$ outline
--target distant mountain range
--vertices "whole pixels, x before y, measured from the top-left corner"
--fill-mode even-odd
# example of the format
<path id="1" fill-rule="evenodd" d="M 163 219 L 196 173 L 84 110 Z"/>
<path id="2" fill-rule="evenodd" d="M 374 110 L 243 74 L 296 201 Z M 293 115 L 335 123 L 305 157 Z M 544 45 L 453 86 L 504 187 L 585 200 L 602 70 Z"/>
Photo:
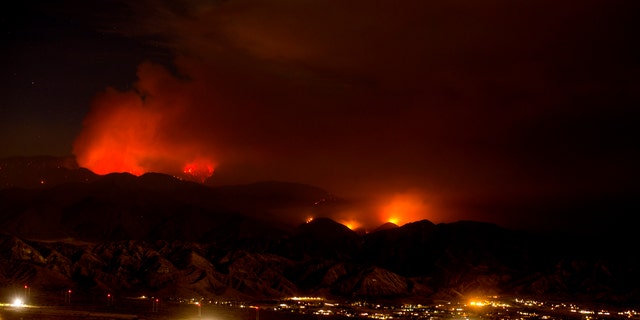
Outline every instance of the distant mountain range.
<path id="1" fill-rule="evenodd" d="M 493 224 L 472 221 L 438 224 L 425 220 L 398 226 L 388 223 L 367 234 L 360 234 L 325 216 L 345 201 L 317 187 L 283 182 L 264 182 L 246 185 L 212 187 L 153 172 L 139 177 L 123 173 L 100 176 L 78 167 L 72 159 L 41 157 L 0 159 L 0 288 L 27 284 L 44 292 L 58 292 L 67 288 L 87 293 L 149 294 L 167 297 L 201 297 L 247 299 L 260 299 L 299 295 L 317 295 L 348 298 L 383 299 L 458 299 L 480 294 L 535 295 L 559 299 L 627 303 L 640 302 L 640 260 L 625 237 L 613 237 L 611 233 L 578 238 L 570 235 L 526 233 L 503 228 Z M 304 223 L 305 214 L 310 212 L 319 218 Z"/>

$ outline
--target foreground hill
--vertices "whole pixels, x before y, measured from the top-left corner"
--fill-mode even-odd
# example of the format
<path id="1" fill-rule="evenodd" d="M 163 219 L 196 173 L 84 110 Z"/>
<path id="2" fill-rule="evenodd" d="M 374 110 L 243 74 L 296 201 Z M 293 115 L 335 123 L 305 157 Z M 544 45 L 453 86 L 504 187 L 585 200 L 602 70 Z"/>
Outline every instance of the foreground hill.
<path id="1" fill-rule="evenodd" d="M 302 295 L 318 295 L 328 297 L 379 299 L 395 299 L 399 298 L 456 300 L 478 295 L 533 295 L 573 301 L 595 301 L 611 303 L 630 303 L 640 301 L 640 275 L 637 259 L 616 260 L 595 256 L 554 253 L 550 255 L 535 247 L 531 240 L 489 224 L 473 222 L 434 225 L 426 220 L 397 228 L 395 234 L 374 233 L 361 236 L 332 221 L 320 219 L 289 232 L 273 233 L 260 238 L 255 236 L 238 236 L 231 242 L 222 234 L 205 242 L 177 240 L 123 240 L 84 242 L 70 239 L 54 241 L 32 240 L 5 234 L 0 235 L 0 287 L 21 287 L 24 283 L 38 291 L 52 295 L 70 288 L 87 296 L 100 296 L 107 292 L 122 295 L 148 295 L 164 297 L 202 297 L 218 299 L 264 299 Z M 319 238 L 326 231 L 334 232 Z"/>
<path id="2" fill-rule="evenodd" d="M 604 233 L 590 237 L 561 234 L 534 234 L 505 229 L 493 224 L 472 221 L 438 224 L 425 220 L 398 226 L 387 224 L 367 234 L 357 233 L 329 218 L 318 218 L 305 224 L 303 220 L 309 212 L 329 213 L 340 200 L 320 188 L 293 183 L 265 182 L 247 185 L 212 187 L 153 173 L 138 177 L 127 174 L 85 175 L 83 169 L 55 168 L 41 171 L 42 178 L 57 183 L 25 185 L 0 188 L 0 288 L 14 289 L 26 284 L 47 298 L 71 288 L 87 297 L 98 297 L 107 292 L 130 296 L 143 294 L 166 297 L 202 297 L 236 299 L 262 299 L 299 295 L 318 295 L 348 298 L 385 299 L 458 299 L 480 294 L 509 294 L 545 296 L 560 299 L 626 303 L 640 303 L 640 259 L 629 248 L 628 237 Z M 53 176 L 66 171 L 68 179 L 48 179 L 47 172 Z"/>

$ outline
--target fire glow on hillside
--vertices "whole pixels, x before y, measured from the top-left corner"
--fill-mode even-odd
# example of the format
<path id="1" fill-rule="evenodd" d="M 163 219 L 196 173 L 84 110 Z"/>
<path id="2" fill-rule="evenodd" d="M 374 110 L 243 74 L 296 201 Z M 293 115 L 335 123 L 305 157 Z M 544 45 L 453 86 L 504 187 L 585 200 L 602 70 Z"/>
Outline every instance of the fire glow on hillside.
<path id="1" fill-rule="evenodd" d="M 184 174 L 200 181 L 200 182 L 204 182 L 208 177 L 212 176 L 214 171 L 214 167 L 212 163 L 206 159 L 196 159 L 198 160 L 186 164 L 183 170 Z"/>
<path id="2" fill-rule="evenodd" d="M 425 201 L 425 195 L 417 191 L 410 192 L 407 192 L 395 194 L 389 198 L 380 206 L 379 215 L 379 220 L 383 222 L 390 222 L 397 225 L 401 225 L 410 222 L 425 219 L 429 212 L 429 207 Z"/>

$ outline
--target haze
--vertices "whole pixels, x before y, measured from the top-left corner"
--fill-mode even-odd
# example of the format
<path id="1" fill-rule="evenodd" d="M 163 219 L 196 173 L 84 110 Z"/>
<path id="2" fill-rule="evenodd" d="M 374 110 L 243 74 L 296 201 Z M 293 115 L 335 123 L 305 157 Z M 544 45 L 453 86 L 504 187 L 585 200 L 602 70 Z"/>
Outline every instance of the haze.
<path id="1" fill-rule="evenodd" d="M 112 83 L 102 80 L 85 105 L 72 139 L 57 139 L 58 153 L 74 153 L 80 164 L 99 174 L 111 172 L 190 174 L 197 180 L 219 185 L 269 180 L 291 181 L 316 185 L 345 198 L 362 199 L 369 205 L 362 212 L 345 213 L 345 224 L 351 217 L 376 216 L 388 221 L 428 219 L 439 222 L 474 219 L 516 226 L 545 225 L 552 220 L 564 226 L 580 221 L 596 225 L 601 218 L 614 216 L 613 225 L 633 210 L 628 205 L 636 196 L 638 148 L 634 139 L 640 94 L 637 42 L 632 35 L 636 3 L 620 1 L 585 1 L 577 4 L 551 1 L 308 1 L 181 1 L 176 3 L 149 0 L 99 4 L 100 14 L 85 5 L 65 6 L 56 12 L 79 19 L 105 37 L 143 43 L 148 52 L 126 54 L 128 46 L 112 46 L 114 63 L 105 65 L 123 75 Z M 43 149 L 28 149 L 23 137 L 14 137 L 19 130 L 2 132 L 7 154 L 41 153 Z M 99 57 L 97 40 L 82 41 L 59 33 L 90 54 L 76 55 L 78 64 Z M 14 40 L 13 56 L 29 52 L 28 40 Z M 51 66 L 63 83 L 78 83 Z M 403 219 L 393 211 L 403 206 Z M 21 106 L 14 97 L 11 107 Z"/>

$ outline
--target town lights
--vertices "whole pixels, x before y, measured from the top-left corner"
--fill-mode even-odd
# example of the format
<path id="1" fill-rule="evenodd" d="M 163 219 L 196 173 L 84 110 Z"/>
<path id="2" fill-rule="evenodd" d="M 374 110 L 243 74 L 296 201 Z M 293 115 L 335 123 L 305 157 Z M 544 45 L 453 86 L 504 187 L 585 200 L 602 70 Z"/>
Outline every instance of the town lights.
<path id="1" fill-rule="evenodd" d="M 481 301 L 470 301 L 469 304 L 471 306 L 480 307 L 485 306 L 486 303 Z"/>

